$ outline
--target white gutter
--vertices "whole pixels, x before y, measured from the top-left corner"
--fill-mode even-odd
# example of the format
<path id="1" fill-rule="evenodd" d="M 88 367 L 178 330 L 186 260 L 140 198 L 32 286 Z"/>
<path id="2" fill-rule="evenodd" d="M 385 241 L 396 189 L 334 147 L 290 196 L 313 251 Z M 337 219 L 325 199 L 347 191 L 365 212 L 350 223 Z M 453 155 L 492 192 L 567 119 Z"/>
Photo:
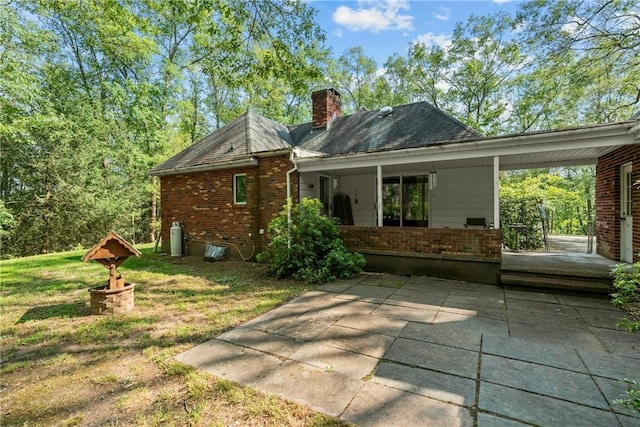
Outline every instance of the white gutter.
<path id="1" fill-rule="evenodd" d="M 180 168 L 176 168 L 157 172 L 150 171 L 148 175 L 155 176 L 164 176 L 198 172 L 203 172 L 223 169 L 248 166 L 254 166 L 258 164 L 258 159 L 253 156 L 247 159 L 234 160 L 212 164 Z"/>
<path id="2" fill-rule="evenodd" d="M 290 160 L 293 164 L 295 166 L 286 173 L 287 195 L 287 214 L 288 236 L 288 247 L 291 248 L 291 235 L 292 213 L 292 205 L 291 182 L 291 174 L 297 171 L 298 169 L 296 157 L 296 149 L 294 148 L 291 152 L 290 156 Z"/>

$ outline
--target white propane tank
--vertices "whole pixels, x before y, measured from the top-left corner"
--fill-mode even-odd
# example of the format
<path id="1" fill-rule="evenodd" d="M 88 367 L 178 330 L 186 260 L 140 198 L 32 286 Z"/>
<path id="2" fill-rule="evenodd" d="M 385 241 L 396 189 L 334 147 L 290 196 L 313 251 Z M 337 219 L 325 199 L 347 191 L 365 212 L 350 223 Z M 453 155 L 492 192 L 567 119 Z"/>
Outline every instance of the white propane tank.
<path id="1" fill-rule="evenodd" d="M 182 230 L 179 222 L 172 222 L 172 225 L 170 229 L 170 246 L 171 256 L 182 256 Z"/>

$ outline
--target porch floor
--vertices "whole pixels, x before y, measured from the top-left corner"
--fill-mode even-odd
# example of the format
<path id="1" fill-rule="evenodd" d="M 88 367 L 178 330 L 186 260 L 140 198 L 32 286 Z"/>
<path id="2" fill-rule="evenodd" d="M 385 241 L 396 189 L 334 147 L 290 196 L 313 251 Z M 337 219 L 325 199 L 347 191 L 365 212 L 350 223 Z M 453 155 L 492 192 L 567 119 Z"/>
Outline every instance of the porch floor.
<path id="1" fill-rule="evenodd" d="M 560 276 L 576 276 L 600 278 L 606 278 L 610 277 L 610 269 L 619 262 L 610 260 L 599 255 L 574 252 L 545 252 L 523 251 L 521 252 L 503 251 L 501 271 L 516 271 L 547 274 L 554 274 Z"/>
<path id="2" fill-rule="evenodd" d="M 549 242 L 550 252 L 536 251 L 503 251 L 502 255 L 501 276 L 501 284 L 508 286 L 518 286 L 560 289 L 572 291 L 606 293 L 610 293 L 612 289 L 612 277 L 609 272 L 618 262 L 610 260 L 594 253 L 587 253 L 588 241 L 586 236 L 550 235 Z"/>

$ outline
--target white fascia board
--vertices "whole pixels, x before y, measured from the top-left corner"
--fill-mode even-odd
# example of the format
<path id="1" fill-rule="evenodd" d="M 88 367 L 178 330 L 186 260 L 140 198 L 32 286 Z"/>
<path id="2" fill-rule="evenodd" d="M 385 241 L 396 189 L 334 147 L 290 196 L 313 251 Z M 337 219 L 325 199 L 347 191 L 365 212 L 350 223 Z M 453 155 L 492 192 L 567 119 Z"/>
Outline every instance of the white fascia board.
<path id="1" fill-rule="evenodd" d="M 249 166 L 256 166 L 258 162 L 257 158 L 251 156 L 251 158 L 204 165 L 181 168 L 177 168 L 149 173 L 153 176 L 164 176 L 211 171 L 225 169 Z"/>
<path id="2" fill-rule="evenodd" d="M 295 147 L 294 150 L 295 153 L 298 158 L 307 158 L 312 157 L 316 158 L 319 157 L 326 156 L 326 153 L 315 151 L 302 149 L 298 147 Z"/>
<path id="3" fill-rule="evenodd" d="M 393 165 L 470 159 L 475 158 L 537 153 L 590 148 L 613 147 L 637 143 L 628 132 L 629 123 L 624 123 L 598 127 L 503 137 L 465 142 L 451 143 L 425 147 L 366 153 L 357 153 L 344 155 L 307 158 L 299 158 L 299 171 L 304 172 L 319 171 L 329 169 L 346 169 L 359 167 L 388 166 Z"/>

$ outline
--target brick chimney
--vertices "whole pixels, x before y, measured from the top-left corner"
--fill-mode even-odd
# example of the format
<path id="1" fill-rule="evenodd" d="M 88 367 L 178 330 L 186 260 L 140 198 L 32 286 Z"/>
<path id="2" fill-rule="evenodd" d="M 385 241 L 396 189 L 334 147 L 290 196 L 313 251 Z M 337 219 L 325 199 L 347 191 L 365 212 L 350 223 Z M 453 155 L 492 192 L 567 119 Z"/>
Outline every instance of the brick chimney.
<path id="1" fill-rule="evenodd" d="M 328 127 L 333 119 L 341 116 L 341 101 L 340 94 L 335 89 L 332 88 L 328 89 L 324 89 L 313 92 L 311 96 L 312 98 L 312 129 L 317 129 L 328 128 Z"/>

